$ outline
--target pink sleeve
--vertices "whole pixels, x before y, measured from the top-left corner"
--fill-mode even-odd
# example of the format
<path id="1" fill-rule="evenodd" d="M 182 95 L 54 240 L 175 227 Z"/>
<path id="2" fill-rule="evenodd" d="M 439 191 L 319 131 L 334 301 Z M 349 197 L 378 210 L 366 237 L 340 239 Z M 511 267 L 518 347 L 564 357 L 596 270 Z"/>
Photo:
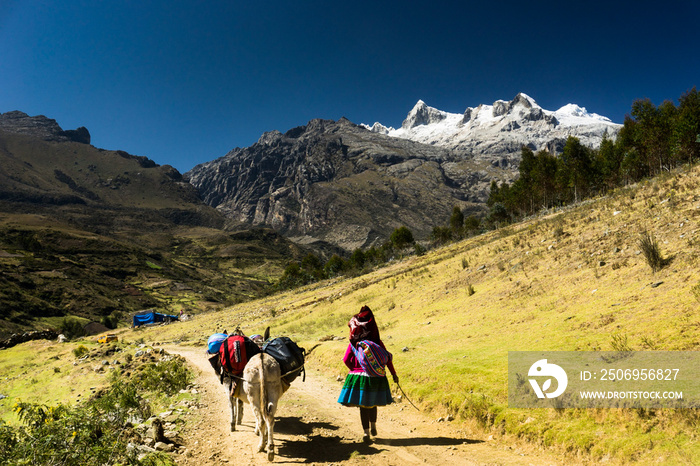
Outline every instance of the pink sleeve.
<path id="1" fill-rule="evenodd" d="M 351 344 L 349 344 L 346 350 L 345 354 L 343 358 L 343 361 L 347 367 L 351 370 L 353 370 L 356 366 L 356 360 L 353 352 Z"/>

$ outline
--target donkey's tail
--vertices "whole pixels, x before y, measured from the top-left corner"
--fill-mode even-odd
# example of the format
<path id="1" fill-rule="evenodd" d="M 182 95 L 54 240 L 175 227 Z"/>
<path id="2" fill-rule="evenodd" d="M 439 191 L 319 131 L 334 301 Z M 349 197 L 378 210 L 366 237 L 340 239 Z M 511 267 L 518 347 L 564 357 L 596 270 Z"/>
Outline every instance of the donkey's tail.
<path id="1" fill-rule="evenodd" d="M 265 366 L 264 359 L 265 353 L 260 353 L 261 364 L 260 367 L 260 406 L 261 412 L 266 412 L 268 403 L 267 400 L 267 392 L 265 382 Z"/>

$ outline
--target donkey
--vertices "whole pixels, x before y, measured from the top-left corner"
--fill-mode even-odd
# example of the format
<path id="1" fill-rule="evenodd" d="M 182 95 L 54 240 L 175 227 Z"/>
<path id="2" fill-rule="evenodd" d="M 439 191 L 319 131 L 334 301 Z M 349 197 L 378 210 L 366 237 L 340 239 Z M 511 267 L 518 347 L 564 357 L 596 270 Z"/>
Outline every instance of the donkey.
<path id="1" fill-rule="evenodd" d="M 248 361 L 243 374 L 243 390 L 253 410 L 256 420 L 256 432 L 260 437 L 260 442 L 258 448 L 259 452 L 267 451 L 267 457 L 269 461 L 274 461 L 274 446 L 273 435 L 276 409 L 280 398 L 288 386 L 284 386 L 281 377 L 281 370 L 278 362 L 271 356 L 265 353 L 261 353 L 254 356 Z"/>
<path id="2" fill-rule="evenodd" d="M 225 390 L 231 412 L 231 431 L 236 431 L 236 424 L 242 424 L 243 412 L 244 403 L 248 402 L 247 397 L 241 388 L 241 381 L 235 379 L 232 375 L 225 372 L 220 362 L 219 353 L 215 355 L 209 355 L 209 360 Z"/>
<path id="3" fill-rule="evenodd" d="M 226 391 L 231 413 L 231 421 L 230 428 L 232 432 L 236 431 L 236 424 L 241 425 L 243 417 L 244 403 L 248 403 L 248 398 L 245 392 L 242 388 L 242 379 L 226 372 L 221 365 L 218 352 L 214 357 L 210 357 L 209 361 L 217 374 Z M 270 329 L 268 326 L 263 334 L 266 341 L 269 337 Z M 238 326 L 232 335 L 244 335 Z M 256 435 L 258 432 L 258 425 L 256 425 Z"/>

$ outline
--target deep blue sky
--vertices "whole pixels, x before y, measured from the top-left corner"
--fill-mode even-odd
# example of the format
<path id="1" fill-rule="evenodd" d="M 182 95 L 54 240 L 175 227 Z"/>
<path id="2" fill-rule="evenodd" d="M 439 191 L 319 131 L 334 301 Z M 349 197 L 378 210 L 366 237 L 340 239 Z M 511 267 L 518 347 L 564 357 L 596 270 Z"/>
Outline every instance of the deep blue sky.
<path id="1" fill-rule="evenodd" d="M 621 123 L 635 99 L 649 97 L 656 105 L 667 99 L 675 102 L 686 91 L 700 84 L 700 1 L 686 0 L 662 2 L 593 0 L 585 2 L 539 1 L 364 1 L 195 1 L 0 0 L 0 112 L 18 110 L 55 119 L 65 129 L 87 126 L 95 146 L 107 149 L 122 149 L 186 171 L 197 164 L 220 157 L 236 146 L 251 146 L 265 130 L 285 131 L 315 118 L 347 118 L 356 123 L 381 123 L 397 127 L 418 99 L 442 110 L 454 112 L 525 92 L 545 108 L 552 110 L 573 102 Z"/>

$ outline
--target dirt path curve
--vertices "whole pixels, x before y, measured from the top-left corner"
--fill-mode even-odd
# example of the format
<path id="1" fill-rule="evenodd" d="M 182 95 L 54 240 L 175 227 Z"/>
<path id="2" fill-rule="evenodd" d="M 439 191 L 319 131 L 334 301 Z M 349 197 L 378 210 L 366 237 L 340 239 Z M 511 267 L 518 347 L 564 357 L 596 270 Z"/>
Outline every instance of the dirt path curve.
<path id="1" fill-rule="evenodd" d="M 315 374 L 307 374 L 305 383 L 299 377 L 282 398 L 277 413 L 275 426 L 276 464 L 391 465 L 433 464 L 438 465 L 547 465 L 563 464 L 562 460 L 535 450 L 528 451 L 520 447 L 470 437 L 447 422 L 439 422 L 420 413 L 406 403 L 397 403 L 380 409 L 377 425 L 378 438 L 368 445 L 361 442 L 361 429 L 358 409 L 342 407 L 336 402 L 341 383 L 334 384 Z M 236 432 L 229 432 L 230 414 L 225 392 L 200 349 L 166 346 L 168 352 L 179 354 L 186 358 L 197 373 L 196 383 L 201 396 L 201 404 L 194 427 L 185 436 L 186 452 L 176 457 L 177 465 L 269 465 L 265 454 L 257 452 L 258 437 L 254 433 L 254 419 L 247 405 L 242 424 Z"/>

